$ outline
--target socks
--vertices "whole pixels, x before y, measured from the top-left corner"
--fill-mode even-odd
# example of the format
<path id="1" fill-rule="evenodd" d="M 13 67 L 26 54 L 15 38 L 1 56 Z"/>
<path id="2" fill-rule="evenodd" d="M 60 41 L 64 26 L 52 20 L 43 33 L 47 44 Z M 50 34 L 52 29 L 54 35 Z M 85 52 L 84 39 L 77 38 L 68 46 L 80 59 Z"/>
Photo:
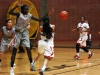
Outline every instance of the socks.
<path id="1" fill-rule="evenodd" d="M 41 69 L 43 72 L 46 68 L 46 66 L 44 64 Z"/>
<path id="2" fill-rule="evenodd" d="M 31 64 L 34 66 L 36 63 L 36 61 L 34 59 Z"/>
<path id="3" fill-rule="evenodd" d="M 79 53 L 76 53 L 77 56 L 79 56 Z"/>
<path id="4" fill-rule="evenodd" d="M 88 54 L 91 54 L 91 51 L 89 51 Z"/>

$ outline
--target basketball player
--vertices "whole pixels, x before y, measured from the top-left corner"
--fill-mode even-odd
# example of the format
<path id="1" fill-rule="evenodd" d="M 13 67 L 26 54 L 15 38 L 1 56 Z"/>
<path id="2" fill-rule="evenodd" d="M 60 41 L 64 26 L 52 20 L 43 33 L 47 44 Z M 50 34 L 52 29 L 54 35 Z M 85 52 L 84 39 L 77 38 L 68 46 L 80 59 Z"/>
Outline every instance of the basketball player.
<path id="1" fill-rule="evenodd" d="M 33 66 L 34 65 L 35 67 L 35 64 L 38 59 L 43 52 L 44 54 L 44 59 L 45 57 L 44 62 L 40 71 L 39 70 L 40 75 L 44 75 L 44 72 L 46 68 L 48 63 L 54 56 L 54 48 L 53 50 L 54 44 L 54 33 L 55 25 L 51 25 L 49 22 L 49 18 L 50 20 L 49 16 L 45 16 L 47 17 L 44 17 L 43 22 L 43 26 L 40 26 L 40 30 L 41 38 L 38 42 L 38 55 L 34 60 Z M 35 68 L 34 69 L 35 71 Z"/>
<path id="2" fill-rule="evenodd" d="M 15 35 L 15 30 L 12 26 L 12 20 L 11 19 L 7 19 L 6 21 L 6 25 L 2 27 L 0 31 L 1 37 L 0 51 L 0 64 L 1 66 L 1 62 L 4 52 L 9 50 L 11 44 Z"/>
<path id="3" fill-rule="evenodd" d="M 80 35 L 80 36 L 76 44 L 76 55 L 73 57 L 76 59 L 80 58 L 79 57 L 79 53 L 80 47 L 82 49 L 89 54 L 88 59 L 92 57 L 93 53 L 86 48 L 86 41 L 88 37 L 87 36 L 87 32 L 91 31 L 90 30 L 88 23 L 85 22 L 85 17 L 81 17 L 81 21 L 82 22 L 78 23 L 77 29 L 72 29 L 72 31 L 78 31 Z"/>
<path id="4" fill-rule="evenodd" d="M 19 46 L 21 42 L 21 44 L 24 48 L 25 47 L 27 52 L 31 67 L 31 70 L 33 70 L 32 53 L 31 55 L 31 52 L 30 48 L 29 33 L 27 28 L 27 24 L 28 24 L 30 19 L 32 19 L 40 22 L 44 19 L 43 18 L 37 19 L 39 18 L 34 18 L 36 17 L 32 16 L 32 14 L 28 13 L 29 9 L 27 5 L 22 5 L 22 4 L 20 0 L 17 5 L 18 6 L 13 7 L 9 12 L 9 14 L 14 15 L 12 16 L 16 16 L 15 32 L 16 36 L 15 37 L 15 42 L 12 54 L 11 58 L 11 62 L 10 75 L 14 75 L 14 72 L 13 65 L 15 61 L 16 51 L 17 53 L 17 49 Z M 19 7 L 21 7 L 21 12 L 20 13 L 18 12 L 14 12 L 15 9 Z M 53 12 L 49 11 L 48 14 L 49 15 Z"/>

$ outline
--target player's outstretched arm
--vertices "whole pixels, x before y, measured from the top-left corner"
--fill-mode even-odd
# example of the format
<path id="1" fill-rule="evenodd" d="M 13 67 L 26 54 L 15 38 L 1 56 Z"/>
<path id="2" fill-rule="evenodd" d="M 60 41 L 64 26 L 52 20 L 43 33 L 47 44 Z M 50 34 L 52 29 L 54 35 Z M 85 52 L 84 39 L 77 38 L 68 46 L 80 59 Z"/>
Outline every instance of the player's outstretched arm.
<path id="1" fill-rule="evenodd" d="M 77 31 L 77 29 L 72 29 L 72 33 L 73 32 Z"/>
<path id="2" fill-rule="evenodd" d="M 54 32 L 55 29 L 55 25 L 53 23 L 52 28 Z"/>
<path id="3" fill-rule="evenodd" d="M 48 11 L 48 16 L 49 16 L 54 13 L 54 8 L 50 8 L 52 9 Z"/>
<path id="4" fill-rule="evenodd" d="M 49 16 L 54 13 L 54 9 L 52 7 L 52 9 L 48 11 L 46 15 L 45 15 L 41 18 L 37 18 L 33 16 L 32 15 L 31 19 L 41 22 L 42 21 L 44 17 L 48 15 Z"/>
<path id="5" fill-rule="evenodd" d="M 19 16 L 20 13 L 18 12 L 14 12 L 14 11 L 17 7 L 21 7 L 22 5 L 20 0 L 17 5 L 10 10 L 9 13 L 10 15 Z"/>
<path id="6" fill-rule="evenodd" d="M 100 32 L 99 33 L 100 35 Z"/>

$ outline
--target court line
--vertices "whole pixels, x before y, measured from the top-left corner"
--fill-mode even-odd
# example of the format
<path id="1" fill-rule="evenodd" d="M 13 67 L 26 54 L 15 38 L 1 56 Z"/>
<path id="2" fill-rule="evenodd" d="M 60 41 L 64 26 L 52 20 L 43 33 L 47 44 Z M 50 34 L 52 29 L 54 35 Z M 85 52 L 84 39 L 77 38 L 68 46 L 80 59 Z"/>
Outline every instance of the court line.
<path id="1" fill-rule="evenodd" d="M 77 67 L 77 65 L 73 67 L 69 67 L 69 68 L 68 67 L 63 69 L 57 70 L 55 70 L 47 72 L 46 73 L 46 74 L 50 73 L 48 74 L 53 73 L 53 75 L 62 74 L 68 72 L 70 72 L 82 69 L 92 67 L 100 65 L 100 64 L 96 64 L 91 66 L 90 67 L 91 64 L 95 64 L 93 63 L 89 63 L 87 64 L 79 65 L 79 67 Z M 66 71 L 65 70 L 67 69 L 75 69 L 74 70 Z M 84 66 L 88 64 L 89 66 L 85 67 Z M 81 67 L 83 66 L 84 68 L 80 68 Z M 74 68 L 78 68 L 79 69 L 76 69 Z M 65 72 L 60 72 L 63 71 Z M 100 62 L 99 60 L 98 62 Z M 59 73 L 56 73 L 57 72 Z"/>

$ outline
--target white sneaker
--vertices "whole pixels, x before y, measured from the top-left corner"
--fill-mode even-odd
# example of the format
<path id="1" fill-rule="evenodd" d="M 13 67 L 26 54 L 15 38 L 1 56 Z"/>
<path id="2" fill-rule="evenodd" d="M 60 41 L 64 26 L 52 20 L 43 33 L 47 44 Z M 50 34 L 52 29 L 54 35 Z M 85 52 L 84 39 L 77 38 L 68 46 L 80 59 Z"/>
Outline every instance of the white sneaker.
<path id="1" fill-rule="evenodd" d="M 12 66 L 10 69 L 10 75 L 15 75 L 14 72 L 14 68 Z"/>

